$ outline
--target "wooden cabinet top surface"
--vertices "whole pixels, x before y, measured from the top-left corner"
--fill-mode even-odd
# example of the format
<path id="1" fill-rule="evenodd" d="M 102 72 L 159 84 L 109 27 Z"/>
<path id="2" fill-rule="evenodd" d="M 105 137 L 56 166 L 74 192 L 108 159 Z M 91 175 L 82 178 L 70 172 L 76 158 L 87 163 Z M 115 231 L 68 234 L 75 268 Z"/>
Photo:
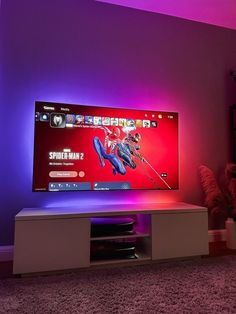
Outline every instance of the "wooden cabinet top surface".
<path id="1" fill-rule="evenodd" d="M 15 217 L 15 221 L 24 220 L 38 220 L 47 219 L 78 218 L 88 218 L 93 217 L 127 215 L 141 214 L 145 214 L 184 213 L 188 213 L 207 212 L 207 208 L 200 206 L 181 202 L 177 203 L 146 203 L 124 204 L 99 204 L 95 205 L 87 204 L 81 204 L 77 206 L 69 207 L 56 207 L 34 208 L 23 208 Z"/>

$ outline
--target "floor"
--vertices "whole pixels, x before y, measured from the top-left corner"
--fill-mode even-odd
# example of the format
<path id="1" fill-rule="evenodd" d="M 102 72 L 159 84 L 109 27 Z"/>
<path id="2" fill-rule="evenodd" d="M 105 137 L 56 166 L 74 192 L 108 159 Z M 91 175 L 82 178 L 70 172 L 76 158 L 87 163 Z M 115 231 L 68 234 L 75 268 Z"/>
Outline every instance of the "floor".
<path id="1" fill-rule="evenodd" d="M 226 244 L 226 242 L 222 241 L 218 241 L 220 242 L 215 242 L 209 243 L 209 256 L 205 256 L 208 258 L 208 257 L 219 256 L 232 255 L 236 255 L 236 250 L 233 250 L 227 249 Z M 11 261 L 7 261 L 9 262 L 0 262 L 0 278 L 7 278 L 14 277 L 13 273 L 12 275 L 13 266 L 13 262 Z"/>

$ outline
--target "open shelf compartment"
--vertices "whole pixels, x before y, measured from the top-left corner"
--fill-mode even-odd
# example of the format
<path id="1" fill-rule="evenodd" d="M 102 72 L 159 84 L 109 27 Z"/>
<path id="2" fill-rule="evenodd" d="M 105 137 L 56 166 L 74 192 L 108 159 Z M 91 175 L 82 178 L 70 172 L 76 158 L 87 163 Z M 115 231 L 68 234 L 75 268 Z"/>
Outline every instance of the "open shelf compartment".
<path id="1" fill-rule="evenodd" d="M 141 260 L 147 260 L 151 259 L 151 215 L 145 214 L 135 214 L 137 215 L 132 215 L 113 217 L 108 217 L 107 221 L 112 224 L 108 226 L 108 233 L 105 229 L 104 234 L 99 230 L 100 235 L 94 236 L 94 232 L 92 232 L 93 222 L 97 220 L 91 219 L 91 234 L 93 234 L 90 239 L 90 260 L 92 265 L 97 264 L 103 264 L 123 262 L 133 262 Z M 128 229 L 122 232 L 117 232 L 118 230 L 114 224 L 115 233 L 112 232 L 113 225 L 117 220 L 119 224 L 123 221 L 128 224 Z M 106 223 L 106 217 L 103 217 L 103 218 Z M 132 226 L 128 223 L 132 221 Z M 122 231 L 123 226 L 121 226 Z"/>

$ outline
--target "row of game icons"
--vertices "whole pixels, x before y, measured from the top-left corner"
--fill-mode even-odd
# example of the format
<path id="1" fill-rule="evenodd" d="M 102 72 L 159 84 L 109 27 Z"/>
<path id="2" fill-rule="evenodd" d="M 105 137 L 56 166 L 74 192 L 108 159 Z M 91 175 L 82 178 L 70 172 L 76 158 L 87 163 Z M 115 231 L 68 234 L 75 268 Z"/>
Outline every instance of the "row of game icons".
<path id="1" fill-rule="evenodd" d="M 36 112 L 35 117 L 36 121 L 46 122 L 50 122 L 50 127 L 63 128 L 67 126 L 86 125 L 104 126 L 137 127 L 151 128 L 149 127 L 157 128 L 157 121 L 155 120 L 128 119 L 124 118 L 103 117 L 95 116 L 89 116 L 69 114 L 57 113 L 48 113 L 44 112 L 42 113 Z"/>

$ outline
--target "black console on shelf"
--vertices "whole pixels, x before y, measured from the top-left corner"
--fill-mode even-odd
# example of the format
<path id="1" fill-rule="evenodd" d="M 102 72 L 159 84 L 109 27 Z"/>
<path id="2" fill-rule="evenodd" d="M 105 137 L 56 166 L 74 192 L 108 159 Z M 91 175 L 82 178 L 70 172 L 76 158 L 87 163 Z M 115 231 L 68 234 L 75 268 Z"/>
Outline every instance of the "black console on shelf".
<path id="1" fill-rule="evenodd" d="M 132 234 L 134 231 L 134 226 L 135 220 L 131 218 L 127 217 L 94 217 L 96 218 L 91 218 L 91 236 L 95 237 L 98 236 L 113 235 Z"/>
<path id="2" fill-rule="evenodd" d="M 90 249 L 90 257 L 91 261 L 95 260 L 120 259 L 132 259 L 137 257 L 136 252 L 136 240 L 134 237 L 131 242 L 130 239 L 122 238 L 114 239 L 115 235 L 116 236 L 123 236 L 130 235 L 134 234 L 135 230 L 134 229 L 135 219 L 128 217 L 96 217 L 91 219 L 91 237 L 95 237 L 98 241 L 92 241 Z M 114 238 L 112 239 L 105 239 L 101 237 L 108 237 L 110 236 Z M 100 236 L 102 240 L 98 240 Z"/>

